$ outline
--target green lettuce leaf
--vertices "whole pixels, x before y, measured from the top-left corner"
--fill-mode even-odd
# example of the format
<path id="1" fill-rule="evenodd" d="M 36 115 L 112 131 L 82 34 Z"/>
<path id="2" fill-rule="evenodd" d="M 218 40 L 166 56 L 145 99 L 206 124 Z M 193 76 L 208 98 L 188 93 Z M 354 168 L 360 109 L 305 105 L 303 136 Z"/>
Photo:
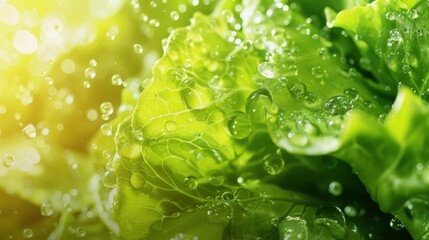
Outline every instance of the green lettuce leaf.
<path id="1" fill-rule="evenodd" d="M 423 98 L 427 97 L 428 83 L 428 76 L 425 70 L 429 64 L 426 57 L 428 48 L 427 43 L 427 25 L 428 15 L 426 10 L 428 6 L 427 1 L 399 1 L 378 0 L 370 4 L 340 11 L 336 16 L 332 15 L 328 25 L 334 27 L 338 27 L 347 30 L 353 35 L 362 56 L 360 62 L 363 68 L 371 72 L 378 83 L 376 87 L 382 91 L 394 97 L 399 86 L 404 85 L 409 87 Z"/>
<path id="2" fill-rule="evenodd" d="M 286 6 L 267 1 L 253 1 L 243 4 L 239 14 L 235 11 L 236 4 L 226 1 L 221 3 L 212 16 L 195 15 L 189 27 L 175 29 L 165 43 L 163 56 L 154 66 L 152 80 L 143 89 L 133 111 L 125 111 L 113 124 L 116 134 L 107 147 L 109 152 L 116 145 L 116 150 L 108 159 L 104 182 L 113 201 L 105 210 L 112 210 L 112 217 L 118 225 L 121 239 L 157 239 L 207 237 L 211 239 L 271 239 L 298 238 L 325 239 L 360 239 L 373 230 L 355 227 L 361 219 L 372 219 L 370 214 L 360 216 L 355 225 L 336 205 L 339 201 L 327 193 L 326 188 L 333 179 L 320 156 L 310 158 L 285 154 L 278 146 L 300 153 L 319 154 L 337 150 L 339 143 L 338 137 L 345 116 L 351 109 L 362 109 L 377 117 L 384 111 L 380 103 L 366 87 L 365 79 L 346 65 L 334 54 L 322 31 L 313 26 L 298 12 L 288 12 Z M 293 145 L 300 138 L 281 127 L 285 123 L 277 120 L 286 115 L 294 118 L 288 121 L 309 132 L 321 127 L 320 134 L 304 136 L 311 138 L 311 144 Z M 309 173 L 308 181 L 294 184 L 298 172 Z M 273 18 L 262 17 L 268 10 Z M 344 100 L 344 106 L 336 103 L 336 99 Z M 327 149 L 320 147 L 332 140 Z M 328 127 L 338 128 L 333 134 Z M 100 145 L 98 153 L 102 153 L 104 146 Z M 330 127 L 328 119 L 336 121 Z M 314 194 L 317 198 L 307 195 L 301 192 Z M 347 180 L 353 179 L 350 171 Z M 253 13 L 262 18 L 255 19 Z"/>
<path id="3" fill-rule="evenodd" d="M 427 201 L 423 196 L 427 196 L 428 182 L 427 158 L 428 152 L 426 145 L 428 141 L 427 135 L 428 127 L 429 107 L 417 96 L 410 90 L 406 88 L 401 88 L 391 110 L 382 124 L 375 119 L 359 112 L 352 113 L 348 120 L 340 139 L 343 145 L 341 150 L 334 155 L 351 164 L 371 195 L 383 211 L 398 214 L 398 218 L 403 221 L 404 225 L 416 239 L 428 234 L 427 215 Z M 417 202 L 414 208 L 412 202 Z"/>

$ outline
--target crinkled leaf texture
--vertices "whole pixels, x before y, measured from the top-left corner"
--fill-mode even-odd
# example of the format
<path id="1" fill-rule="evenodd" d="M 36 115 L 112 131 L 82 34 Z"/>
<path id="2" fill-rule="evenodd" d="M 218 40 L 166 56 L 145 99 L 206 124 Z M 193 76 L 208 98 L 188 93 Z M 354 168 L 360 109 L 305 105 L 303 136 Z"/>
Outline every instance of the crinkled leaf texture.
<path id="1" fill-rule="evenodd" d="M 278 146 L 301 153 L 318 154 L 338 150 L 338 134 L 345 114 L 352 109 L 363 109 L 377 116 L 381 108 L 366 88 L 364 78 L 354 72 L 349 73 L 346 65 L 329 52 L 329 44 L 323 37 L 323 32 L 317 30 L 297 12 L 289 19 L 289 12 L 284 12 L 274 21 L 264 17 L 257 23 L 252 17 L 279 6 L 271 2 L 250 1 L 245 3 L 241 16 L 234 14 L 227 3 L 219 8 L 216 16 L 207 17 L 197 13 L 189 27 L 174 30 L 164 45 L 164 56 L 154 65 L 152 82 L 142 91 L 130 117 L 121 119 L 115 135 L 116 156 L 110 159 L 108 165 L 114 168 L 117 179 L 116 196 L 113 206 L 114 218 L 118 224 L 121 237 L 125 239 L 193 239 L 197 237 L 207 239 L 362 239 L 363 233 L 357 233 L 346 222 L 343 212 L 321 196 L 318 200 L 297 192 L 280 188 L 274 184 L 284 180 L 275 179 L 288 168 Z M 234 30 L 237 22 L 242 23 L 243 30 Z M 281 127 L 288 122 L 292 129 Z M 319 37 L 312 37 L 309 31 Z"/>
<path id="2" fill-rule="evenodd" d="M 339 12 L 337 15 L 331 13 L 330 16 L 329 26 L 342 28 L 348 31 L 353 35 L 362 55 L 360 62 L 363 68 L 371 72 L 375 77 L 378 82 L 377 88 L 395 97 L 398 86 L 405 85 L 413 89 L 419 95 L 425 99 L 429 96 L 428 87 L 428 75 L 426 70 L 429 64 L 427 56 L 429 51 L 428 38 L 428 25 L 429 13 L 427 9 L 429 5 L 427 1 L 378 0 L 366 5 L 344 10 Z"/>
<path id="3" fill-rule="evenodd" d="M 397 214 L 415 239 L 419 239 L 423 235 L 428 235 L 428 205 L 427 196 L 429 187 L 428 174 L 428 157 L 429 151 L 427 144 L 429 140 L 427 134 L 429 130 L 429 107 L 408 88 L 401 88 L 391 110 L 382 124 L 363 113 L 357 112 L 351 114 L 341 136 L 342 148 L 336 155 L 351 164 L 370 193 L 383 211 Z"/>

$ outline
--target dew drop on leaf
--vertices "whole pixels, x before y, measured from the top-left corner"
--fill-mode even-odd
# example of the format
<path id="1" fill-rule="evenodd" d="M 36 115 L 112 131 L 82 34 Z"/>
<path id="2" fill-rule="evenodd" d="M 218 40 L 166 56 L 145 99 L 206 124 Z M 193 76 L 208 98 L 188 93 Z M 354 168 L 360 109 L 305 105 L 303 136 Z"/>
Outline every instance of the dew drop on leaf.
<path id="1" fill-rule="evenodd" d="M 269 92 L 265 89 L 260 89 L 251 94 L 247 100 L 246 105 L 246 112 L 252 122 L 258 123 L 262 123 L 266 120 L 267 114 L 267 109 L 269 109 L 273 103 L 272 102 L 271 96 Z"/>
<path id="2" fill-rule="evenodd" d="M 198 182 L 196 178 L 192 176 L 191 176 L 184 178 L 184 182 L 185 186 L 186 186 L 190 189 L 196 189 L 198 186 Z"/>
<path id="3" fill-rule="evenodd" d="M 249 119 L 248 115 L 245 114 L 241 112 L 237 112 L 226 120 L 227 132 L 234 138 L 239 139 L 243 139 L 249 136 L 251 132 L 251 123 Z"/>
<path id="4" fill-rule="evenodd" d="M 230 206 L 226 203 L 224 202 L 219 202 L 221 203 L 216 203 L 211 205 L 207 211 L 207 221 L 211 223 L 221 223 L 229 221 L 232 217 L 232 210 Z"/>
<path id="5" fill-rule="evenodd" d="M 260 62 L 258 66 L 258 72 L 263 76 L 267 78 L 271 79 L 277 76 L 278 73 L 275 67 L 272 63 L 266 62 Z"/>
<path id="6" fill-rule="evenodd" d="M 102 179 L 103 182 L 105 187 L 109 188 L 113 188 L 116 187 L 117 183 L 117 179 L 116 172 L 113 170 L 109 170 L 105 172 Z"/>
<path id="7" fill-rule="evenodd" d="M 176 122 L 171 120 L 167 121 L 165 124 L 165 128 L 168 132 L 172 132 L 176 130 L 177 126 Z"/>
<path id="8" fill-rule="evenodd" d="M 344 239 L 346 233 L 345 230 L 345 217 L 342 211 L 338 207 L 334 206 L 331 206 L 327 205 L 329 206 L 321 206 L 316 212 L 314 218 L 315 216 L 315 224 L 321 226 L 321 229 L 325 229 L 329 231 L 329 234 L 333 236 L 336 239 Z"/>
<path id="9" fill-rule="evenodd" d="M 278 227 L 280 235 L 280 239 L 289 240 L 307 240 L 308 238 L 308 225 L 306 220 L 299 217 L 286 216 L 278 225 Z"/>

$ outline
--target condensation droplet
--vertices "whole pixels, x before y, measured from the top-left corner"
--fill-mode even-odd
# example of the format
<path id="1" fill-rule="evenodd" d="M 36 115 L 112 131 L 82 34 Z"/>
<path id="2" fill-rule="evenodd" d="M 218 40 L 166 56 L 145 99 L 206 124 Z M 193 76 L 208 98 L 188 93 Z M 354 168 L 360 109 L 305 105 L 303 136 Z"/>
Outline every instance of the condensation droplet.
<path id="1" fill-rule="evenodd" d="M 5 154 L 4 158 L 3 159 L 3 166 L 8 167 L 13 167 L 15 163 L 15 159 L 14 155 L 10 154 Z"/>
<path id="2" fill-rule="evenodd" d="M 196 189 L 198 186 L 198 182 L 196 178 L 192 176 L 191 176 L 184 178 L 184 183 L 188 188 L 192 189 Z"/>
<path id="3" fill-rule="evenodd" d="M 177 126 L 176 123 L 176 122 L 170 120 L 166 122 L 165 125 L 165 129 L 170 132 L 171 132 L 175 131 Z"/>
<path id="4" fill-rule="evenodd" d="M 81 238 L 86 236 L 86 228 L 82 226 L 80 226 L 76 228 L 75 233 L 76 236 Z"/>
<path id="5" fill-rule="evenodd" d="M 44 216 L 52 216 L 54 214 L 54 210 L 53 205 L 49 202 L 43 202 L 41 205 L 41 215 Z"/>
<path id="6" fill-rule="evenodd" d="M 123 84 L 123 81 L 120 75 L 116 74 L 111 77 L 111 81 L 112 85 L 119 86 Z"/>
<path id="7" fill-rule="evenodd" d="M 277 76 L 277 71 L 275 67 L 272 63 L 266 62 L 260 62 L 258 66 L 258 72 L 263 76 L 271 79 Z"/>
<path id="8" fill-rule="evenodd" d="M 251 132 L 251 123 L 249 119 L 248 115 L 245 114 L 241 112 L 237 112 L 237 113 L 227 119 L 226 122 L 227 133 L 228 133 L 234 138 L 239 139 L 243 139 L 249 136 Z"/>
<path id="9" fill-rule="evenodd" d="M 342 193 L 342 189 L 343 191 L 341 183 L 336 181 L 334 181 L 329 184 L 328 189 L 329 193 L 335 196 L 340 196 Z"/>
<path id="10" fill-rule="evenodd" d="M 91 80 L 95 78 L 96 76 L 96 71 L 91 67 L 89 67 L 85 69 L 85 78 L 89 80 Z"/>
<path id="11" fill-rule="evenodd" d="M 393 217 L 390 222 L 389 224 L 392 229 L 397 230 L 402 230 L 404 227 L 403 223 L 397 218 L 395 217 Z"/>
<path id="12" fill-rule="evenodd" d="M 133 45 L 134 52 L 138 54 L 139 54 L 143 53 L 144 49 L 141 45 L 136 43 L 136 44 Z"/>
<path id="13" fill-rule="evenodd" d="M 22 130 L 22 133 L 25 138 L 30 139 L 34 139 L 37 135 L 36 127 L 32 124 L 30 124 L 26 125 Z"/>
<path id="14" fill-rule="evenodd" d="M 113 128 L 111 124 L 107 123 L 103 124 L 100 127 L 101 133 L 105 136 L 111 136 L 113 132 Z"/>
<path id="15" fill-rule="evenodd" d="M 179 14 L 177 11 L 172 11 L 170 14 L 170 18 L 174 21 L 180 20 L 179 19 L 180 15 Z"/>
<path id="16" fill-rule="evenodd" d="M 390 32 L 390 39 L 394 41 L 400 41 L 402 40 L 402 36 L 400 32 L 396 29 L 392 29 Z"/>
<path id="17" fill-rule="evenodd" d="M 23 237 L 26 238 L 32 238 L 33 236 L 33 230 L 31 228 L 27 228 L 23 230 Z"/>
<path id="18" fill-rule="evenodd" d="M 109 116 L 113 114 L 114 110 L 114 108 L 111 102 L 104 102 L 100 104 L 100 110 L 103 115 L 105 115 Z"/>
<path id="19" fill-rule="evenodd" d="M 105 187 L 109 188 L 113 188 L 117 186 L 117 179 L 116 172 L 112 170 L 109 170 L 105 172 L 102 179 Z"/>
<path id="20" fill-rule="evenodd" d="M 269 154 L 263 158 L 263 166 L 265 171 L 271 175 L 276 175 L 282 172 L 284 168 L 285 164 L 283 158 L 280 157 L 282 156 L 272 155 L 274 154 Z"/>

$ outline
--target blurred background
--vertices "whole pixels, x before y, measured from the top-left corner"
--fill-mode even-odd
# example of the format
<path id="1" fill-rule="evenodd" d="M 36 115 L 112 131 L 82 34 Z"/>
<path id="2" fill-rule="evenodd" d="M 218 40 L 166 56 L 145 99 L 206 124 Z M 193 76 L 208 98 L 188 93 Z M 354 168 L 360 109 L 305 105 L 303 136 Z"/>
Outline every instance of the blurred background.
<path id="1" fill-rule="evenodd" d="M 166 38 L 172 29 L 189 24 L 189 20 L 195 11 L 210 13 L 216 1 L 212 0 L 83 0 L 69 1 L 47 0 L 41 1 L 19 0 L 0 0 L 0 233 L 0 239 L 106 239 L 113 236 L 99 218 L 93 202 L 93 189 L 88 188 L 93 173 L 104 166 L 106 159 L 91 158 L 89 152 L 91 140 L 97 130 L 109 131 L 108 121 L 114 119 L 121 97 L 121 92 L 129 83 L 142 82 L 151 75 L 151 67 L 162 54 L 162 39 Z"/>

